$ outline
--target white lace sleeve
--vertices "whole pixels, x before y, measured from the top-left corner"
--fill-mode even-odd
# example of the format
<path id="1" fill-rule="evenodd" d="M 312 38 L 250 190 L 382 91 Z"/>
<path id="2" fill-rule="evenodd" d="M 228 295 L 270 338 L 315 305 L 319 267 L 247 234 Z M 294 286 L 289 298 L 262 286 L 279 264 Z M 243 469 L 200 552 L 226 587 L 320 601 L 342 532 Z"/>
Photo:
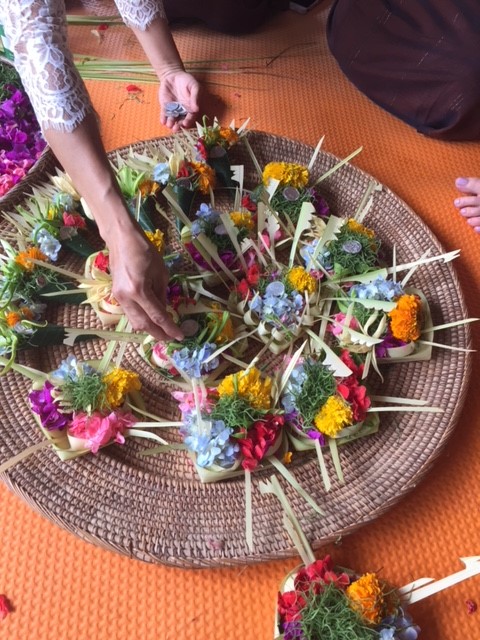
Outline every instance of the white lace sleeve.
<path id="1" fill-rule="evenodd" d="M 11 46 L 15 56 L 15 64 L 32 104 L 42 129 L 55 129 L 63 131 L 72 131 L 93 108 L 85 86 L 76 69 L 67 42 L 67 31 L 65 13 L 65 2 L 61 0 L 2 0 L 0 10 L 0 21 L 4 26 L 5 32 L 11 40 Z"/>
<path id="2" fill-rule="evenodd" d="M 137 28 L 144 31 L 156 17 L 166 18 L 162 0 L 114 0 L 124 21 L 128 26 Z"/>

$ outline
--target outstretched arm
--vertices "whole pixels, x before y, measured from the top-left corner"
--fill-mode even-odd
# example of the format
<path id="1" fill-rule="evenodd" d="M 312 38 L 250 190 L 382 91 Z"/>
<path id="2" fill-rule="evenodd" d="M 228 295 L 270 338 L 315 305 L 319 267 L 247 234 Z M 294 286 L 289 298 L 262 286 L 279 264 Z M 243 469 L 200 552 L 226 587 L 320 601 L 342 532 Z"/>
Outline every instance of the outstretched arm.
<path id="1" fill-rule="evenodd" d="M 176 132 L 182 127 L 186 128 L 193 125 L 198 111 L 198 103 L 199 85 L 196 79 L 190 74 L 186 73 L 168 25 L 161 0 L 116 0 L 116 4 L 126 24 L 131 27 L 151 64 L 160 82 L 159 93 L 159 98 L 161 113 L 161 122 Z M 188 113 L 182 121 L 165 115 L 164 108 L 168 102 L 179 102 L 184 106 Z"/>
<path id="2" fill-rule="evenodd" d="M 7 32 L 11 39 L 16 64 L 48 143 L 92 211 L 102 237 L 110 250 L 113 279 L 113 293 L 122 306 L 135 329 L 147 331 L 159 340 L 170 338 L 182 339 L 181 333 L 166 312 L 166 296 L 167 274 L 163 262 L 154 248 L 131 217 L 120 191 L 103 146 L 93 109 L 85 87 L 75 67 L 67 43 L 64 1 L 60 0 L 9 0 L 8 10 L 5 5 L 0 9 Z"/>

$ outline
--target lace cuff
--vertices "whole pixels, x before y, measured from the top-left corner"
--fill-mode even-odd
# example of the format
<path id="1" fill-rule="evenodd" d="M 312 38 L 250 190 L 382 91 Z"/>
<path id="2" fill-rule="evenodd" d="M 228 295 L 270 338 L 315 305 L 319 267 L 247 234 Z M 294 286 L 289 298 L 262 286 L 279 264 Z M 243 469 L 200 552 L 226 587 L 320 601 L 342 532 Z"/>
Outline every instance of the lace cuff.
<path id="1" fill-rule="evenodd" d="M 6 34 L 10 37 L 12 49 L 15 55 L 15 64 L 34 109 L 42 130 L 53 129 L 70 132 L 76 127 L 93 108 L 85 86 L 75 67 L 72 56 L 67 45 L 67 31 L 65 15 L 65 3 L 61 0 L 8 0 L 8 8 L 0 8 L 0 21 L 4 25 Z"/>
<path id="2" fill-rule="evenodd" d="M 127 26 L 139 29 L 143 31 L 146 30 L 153 20 L 158 17 L 162 18 L 166 18 L 162 0 L 115 0 L 118 9 L 124 21 Z"/>

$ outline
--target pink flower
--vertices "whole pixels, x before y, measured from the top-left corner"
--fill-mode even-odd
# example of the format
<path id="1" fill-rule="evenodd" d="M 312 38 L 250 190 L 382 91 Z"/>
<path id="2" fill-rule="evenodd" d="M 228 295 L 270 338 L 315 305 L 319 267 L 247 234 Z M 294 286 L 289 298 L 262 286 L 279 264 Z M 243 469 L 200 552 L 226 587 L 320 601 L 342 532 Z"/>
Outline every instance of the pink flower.
<path id="1" fill-rule="evenodd" d="M 345 319 L 346 315 L 342 313 L 338 313 L 333 316 L 334 323 L 329 324 L 328 329 L 333 335 L 338 336 L 342 333 L 345 327 L 354 330 L 358 329 L 359 327 L 358 321 L 353 317 L 352 317 L 348 326 L 344 324 Z"/>
<path id="2" fill-rule="evenodd" d="M 178 370 L 172 365 L 170 360 L 167 354 L 167 346 L 164 342 L 159 342 L 154 345 L 153 350 L 153 360 L 154 364 L 161 368 L 165 370 L 170 374 L 174 376 L 178 376 L 179 374 Z"/>
<path id="3" fill-rule="evenodd" d="M 65 211 L 63 213 L 63 221 L 66 227 L 82 228 L 80 229 L 86 228 L 86 222 L 84 218 L 80 214 L 74 213 L 69 213 Z"/>
<path id="4" fill-rule="evenodd" d="M 86 441 L 86 448 L 90 449 L 93 453 L 97 453 L 100 447 L 113 442 L 123 444 L 125 441 L 123 434 L 125 430 L 133 426 L 138 421 L 132 413 L 123 413 L 119 411 L 104 415 L 99 412 L 94 412 L 90 415 L 84 413 L 80 413 L 75 415 L 68 430 L 68 434 L 76 438 L 82 439 Z"/>
<path id="5" fill-rule="evenodd" d="M 192 392 L 186 392 L 176 391 L 171 394 L 179 403 L 179 408 L 182 414 L 187 414 L 192 412 L 196 408 L 194 396 Z M 208 413 L 210 413 L 214 404 L 218 397 L 217 393 L 215 388 L 206 388 L 206 395 L 199 389 L 199 398 L 200 408 Z"/>

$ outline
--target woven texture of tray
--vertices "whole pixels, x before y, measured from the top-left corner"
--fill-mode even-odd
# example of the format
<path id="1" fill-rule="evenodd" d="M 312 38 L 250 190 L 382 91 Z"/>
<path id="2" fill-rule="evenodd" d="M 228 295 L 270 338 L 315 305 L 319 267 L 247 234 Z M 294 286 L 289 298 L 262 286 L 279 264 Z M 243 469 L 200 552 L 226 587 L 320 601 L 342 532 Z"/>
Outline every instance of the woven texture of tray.
<path id="1" fill-rule="evenodd" d="M 186 453 L 177 452 L 144 458 L 137 454 L 148 445 L 130 440 L 124 447 L 113 445 L 93 455 L 62 463 L 52 451 L 43 451 L 23 461 L 2 477 L 9 487 L 40 513 L 85 540 L 146 562 L 159 562 L 179 567 L 207 567 L 268 560 L 296 554 L 283 528 L 281 508 L 274 497 L 261 497 L 257 483 L 272 473 L 267 470 L 253 474 L 253 502 L 254 552 L 250 552 L 246 544 L 244 480 L 238 479 L 202 486 Z M 297 453 L 289 469 L 325 511 L 325 517 L 316 516 L 299 495 L 281 481 L 304 531 L 314 549 L 377 518 L 415 486 L 431 466 L 452 433 L 461 410 L 470 372 L 470 357 L 462 352 L 434 348 L 431 361 L 383 366 L 385 383 L 375 382 L 375 393 L 420 399 L 443 409 L 443 413 L 382 413 L 380 432 L 339 449 L 346 483 L 339 485 L 328 453 L 327 465 L 333 485 L 329 494 L 324 492 L 315 455 Z M 391 256 L 393 244 L 397 246 L 397 263 L 413 261 L 429 250 L 431 256 L 443 252 L 437 240 L 411 209 L 384 186 L 374 193 L 374 202 L 364 222 L 376 230 L 387 256 Z M 0 463 L 42 439 L 28 406 L 29 382 L 13 372 L 0 379 Z M 434 326 L 468 316 L 452 264 L 434 263 L 418 269 L 408 284 L 422 290 L 430 303 Z M 347 164 L 322 183 L 321 190 L 335 215 L 352 217 L 373 177 Z M 128 346 L 121 366 L 140 372 L 146 406 L 157 415 L 179 419 L 176 407 L 162 378 L 151 370 L 133 346 Z M 271 161 L 291 161 L 307 165 L 314 149 L 289 139 L 252 131 L 247 137 L 261 166 Z M 99 327 L 96 317 L 87 306 L 60 306 L 51 320 L 70 326 Z M 46 371 L 53 370 L 68 352 L 66 346 L 23 352 L 21 362 Z M 470 347 L 470 331 L 464 326 L 437 332 L 434 340 L 456 347 Z M 252 162 L 242 143 L 231 150 L 232 163 L 245 164 L 245 187 L 253 187 L 258 181 Z M 83 359 L 101 358 L 105 344 L 97 340 L 75 345 L 74 352 Z M 321 175 L 339 160 L 332 155 L 320 151 L 313 169 L 313 177 Z M 81 272 L 81 261 L 69 255 L 64 264 Z M 145 144 L 136 144 L 133 148 L 142 151 Z M 171 146 L 172 137 L 160 141 Z"/>

